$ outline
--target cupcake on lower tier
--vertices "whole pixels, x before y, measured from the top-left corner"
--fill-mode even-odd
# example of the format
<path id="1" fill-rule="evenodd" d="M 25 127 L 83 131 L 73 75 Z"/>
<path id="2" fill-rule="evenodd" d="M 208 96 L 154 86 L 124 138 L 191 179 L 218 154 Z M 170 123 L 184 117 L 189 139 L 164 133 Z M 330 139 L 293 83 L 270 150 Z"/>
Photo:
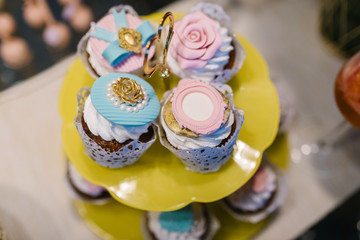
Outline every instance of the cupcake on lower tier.
<path id="1" fill-rule="evenodd" d="M 186 166 L 188 170 L 204 173 L 217 171 L 230 157 L 239 132 L 244 119 L 244 114 L 242 110 L 236 109 L 232 101 L 232 92 L 230 87 L 226 85 L 216 85 L 216 88 L 210 83 L 195 79 L 182 79 L 176 88 L 164 94 L 160 118 L 160 126 L 159 133 L 161 143 L 175 154 Z"/>
<path id="2" fill-rule="evenodd" d="M 219 228 L 219 224 L 217 220 L 207 209 L 203 204 L 194 203 L 177 211 L 165 212 L 146 212 L 145 219 L 143 226 L 143 231 L 145 239 L 150 240 L 173 240 L 177 239 L 188 240 L 207 240 L 212 239 L 214 235 Z"/>
<path id="3" fill-rule="evenodd" d="M 84 178 L 68 160 L 67 167 L 66 180 L 70 194 L 74 199 L 78 199 L 83 201 L 90 202 L 98 204 L 102 204 L 107 202 L 112 199 L 108 191 L 104 188 L 100 186 L 91 183 Z"/>
<path id="4" fill-rule="evenodd" d="M 286 190 L 285 181 L 277 170 L 268 164 L 262 164 L 253 177 L 242 187 L 227 197 L 223 199 L 224 206 L 232 216 L 241 221 L 245 221 L 253 223 L 259 222 L 279 208 L 283 201 Z"/>
<path id="5" fill-rule="evenodd" d="M 131 6 L 127 5 L 119 5 L 121 6 L 111 8 L 107 14 L 96 23 L 92 23 L 90 30 L 80 41 L 78 45 L 78 55 L 84 64 L 91 76 L 95 79 L 105 74 L 114 72 L 131 73 L 139 76 L 143 75 L 143 68 L 144 56 L 147 43 L 156 33 L 149 21 L 143 21 Z M 154 54 L 154 47 L 149 52 L 151 58 Z"/>
<path id="6" fill-rule="evenodd" d="M 90 93 L 88 88 L 81 90 L 78 94 L 78 114 L 75 120 L 75 125 L 84 144 L 87 154 L 97 163 L 105 167 L 116 168 L 120 168 L 134 163 L 154 142 L 156 138 L 154 121 L 158 116 L 160 109 L 160 104 L 155 92 L 151 85 L 139 77 L 129 74 L 113 73 L 102 76 L 94 82 Z"/>
<path id="7" fill-rule="evenodd" d="M 189 13 L 175 22 L 174 33 L 167 58 L 167 62 L 172 72 L 182 78 L 194 78 L 203 80 L 203 81 L 223 83 L 227 82 L 233 75 L 239 71 L 243 64 L 245 57 L 245 52 L 231 28 L 231 22 L 229 17 L 220 6 L 209 3 L 199 3 L 191 9 Z"/>

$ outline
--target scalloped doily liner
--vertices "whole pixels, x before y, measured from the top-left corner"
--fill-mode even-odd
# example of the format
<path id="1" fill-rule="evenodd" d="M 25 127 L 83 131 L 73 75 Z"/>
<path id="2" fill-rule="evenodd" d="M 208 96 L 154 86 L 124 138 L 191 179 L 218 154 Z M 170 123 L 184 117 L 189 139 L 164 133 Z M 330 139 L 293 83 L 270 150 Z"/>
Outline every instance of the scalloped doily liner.
<path id="1" fill-rule="evenodd" d="M 236 213 L 229 208 L 223 200 L 221 200 L 221 204 L 226 210 L 226 211 L 236 219 L 240 221 L 253 223 L 254 224 L 259 222 L 264 219 L 269 215 L 277 210 L 282 204 L 285 198 L 287 191 L 287 182 L 285 177 L 283 173 L 277 168 L 271 165 L 270 163 L 265 163 L 273 169 L 277 177 L 277 190 L 274 197 L 268 206 L 264 209 L 257 213 L 249 213 L 251 214 L 243 213 Z"/>
<path id="2" fill-rule="evenodd" d="M 110 152 L 106 151 L 93 140 L 85 133 L 81 123 L 85 101 L 90 93 L 90 87 L 85 87 L 80 90 L 77 95 L 78 108 L 77 111 L 77 116 L 75 119 L 75 125 L 84 145 L 86 152 L 90 158 L 100 165 L 105 167 L 114 168 L 121 168 L 125 166 L 130 165 L 137 161 L 144 152 L 155 142 L 156 138 L 156 130 L 154 125 L 151 126 L 154 128 L 154 133 L 152 138 L 148 142 L 144 143 L 137 140 L 132 141 L 121 148 L 115 152 Z"/>
<path id="3" fill-rule="evenodd" d="M 212 240 L 218 230 L 220 229 L 220 224 L 218 220 L 207 207 L 207 206 L 204 205 L 205 208 L 207 208 L 210 220 L 210 224 L 206 238 L 202 239 L 205 240 Z M 141 217 L 140 222 L 141 220 L 141 231 L 145 240 L 154 240 L 149 232 L 147 225 L 146 214 L 146 212 L 144 212 L 144 213 Z M 201 204 L 199 203 L 192 203 L 195 204 Z"/>
<path id="4" fill-rule="evenodd" d="M 80 40 L 77 46 L 77 55 L 80 59 L 84 65 L 88 73 L 90 74 L 92 78 L 96 79 L 100 77 L 100 76 L 95 70 L 92 66 L 92 63 L 90 62 L 89 53 L 87 52 L 87 48 L 89 37 L 90 32 L 91 28 Z M 139 17 L 136 11 L 129 5 L 120 5 L 113 7 L 108 10 L 108 14 L 111 14 L 113 9 L 114 9 L 119 12 L 124 9 L 126 12 L 134 16 Z M 129 73 L 142 77 L 144 73 L 142 67 L 138 69 Z M 151 59 L 157 59 L 158 51 L 156 50 L 153 58 Z M 156 29 L 155 23 L 154 23 L 150 21 L 151 25 Z M 115 71 L 107 70 L 109 74 Z M 150 60 L 151 64 L 155 60 Z"/>
<path id="5" fill-rule="evenodd" d="M 181 160 L 188 170 L 196 172 L 204 173 L 213 172 L 217 171 L 223 164 L 225 164 L 232 154 L 233 148 L 242 125 L 244 120 L 244 112 L 235 108 L 233 102 L 233 97 L 232 92 L 230 87 L 226 85 L 218 86 L 221 87 L 220 91 L 224 92 L 226 96 L 229 100 L 229 104 L 234 114 L 234 118 L 236 122 L 236 128 L 234 133 L 224 145 L 220 147 L 205 147 L 193 149 L 177 149 L 169 143 L 166 137 L 164 130 L 160 123 L 158 129 L 160 141 L 162 145 L 171 151 Z M 162 98 L 167 100 L 162 101 L 162 109 L 160 115 L 163 111 L 163 107 L 168 100 L 171 96 L 171 91 L 167 91 Z"/>
<path id="6" fill-rule="evenodd" d="M 209 3 L 199 3 L 191 8 L 189 12 L 190 13 L 198 11 L 202 12 L 209 17 L 219 22 L 221 26 L 223 26 L 227 28 L 229 32 L 229 35 L 232 39 L 232 44 L 234 45 L 235 49 L 234 63 L 231 69 L 224 69 L 222 73 L 215 78 L 210 82 L 221 83 L 225 83 L 240 70 L 243 65 L 246 56 L 245 51 L 243 47 L 238 40 L 231 26 L 231 22 L 230 18 L 220 6 L 215 4 Z M 181 78 L 185 78 L 189 77 L 179 68 L 170 69 L 175 72 L 173 73 Z"/>

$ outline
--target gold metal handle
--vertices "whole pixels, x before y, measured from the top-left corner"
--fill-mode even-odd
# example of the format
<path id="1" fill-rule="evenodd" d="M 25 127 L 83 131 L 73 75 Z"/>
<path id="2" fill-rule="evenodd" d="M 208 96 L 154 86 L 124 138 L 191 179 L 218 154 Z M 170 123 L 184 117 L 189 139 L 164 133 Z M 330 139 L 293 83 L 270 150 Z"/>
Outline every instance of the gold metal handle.
<path id="1" fill-rule="evenodd" d="M 170 75 L 170 71 L 166 65 L 166 60 L 168 51 L 170 44 L 174 31 L 173 32 L 174 24 L 174 17 L 172 13 L 170 12 L 166 12 L 159 23 L 158 32 L 157 34 L 153 36 L 147 44 L 146 47 L 144 59 L 144 73 L 151 77 L 156 70 L 159 69 L 161 76 L 161 77 L 165 78 L 169 76 Z M 169 25 L 169 29 L 165 44 L 165 46 L 163 52 L 163 59 L 162 63 L 158 63 L 154 65 L 156 66 L 150 67 L 149 64 L 149 59 L 148 59 L 150 48 L 152 45 L 154 41 L 160 41 L 164 23 L 168 18 L 170 22 Z"/>

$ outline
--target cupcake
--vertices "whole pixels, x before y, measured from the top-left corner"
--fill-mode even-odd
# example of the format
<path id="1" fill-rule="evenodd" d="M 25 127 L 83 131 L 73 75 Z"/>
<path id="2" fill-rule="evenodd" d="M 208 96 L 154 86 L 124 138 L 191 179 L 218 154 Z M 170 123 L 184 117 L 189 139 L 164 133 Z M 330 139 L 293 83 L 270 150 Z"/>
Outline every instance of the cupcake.
<path id="1" fill-rule="evenodd" d="M 194 203 L 179 210 L 168 212 L 147 212 L 143 226 L 143 231 L 145 239 L 152 240 L 171 240 L 175 239 L 190 240 L 207 240 L 212 238 L 219 227 L 219 223 L 203 204 Z"/>
<path id="2" fill-rule="evenodd" d="M 181 19 L 175 22 L 174 29 L 174 34 L 169 49 L 169 53 L 167 57 L 167 62 L 172 72 L 182 78 L 188 78 L 199 79 L 209 82 L 211 81 L 220 83 L 224 83 L 230 79 L 242 67 L 245 57 L 245 51 L 237 39 L 231 28 L 231 23 L 229 17 L 220 6 L 208 3 L 200 3 L 193 7 L 188 14 Z"/>
<path id="3" fill-rule="evenodd" d="M 283 201 L 285 193 L 285 182 L 274 168 L 267 164 L 262 164 L 253 177 L 246 184 L 229 196 L 223 199 L 224 206 L 232 216 L 239 220 L 253 223 L 257 223 L 279 208 Z"/>
<path id="4" fill-rule="evenodd" d="M 75 120 L 76 127 L 84 144 L 87 154 L 97 163 L 105 167 L 114 168 L 120 168 L 133 163 L 153 144 L 156 138 L 155 130 L 153 122 L 158 116 L 160 109 L 160 103 L 153 88 L 144 80 L 134 75 L 123 73 L 111 73 L 98 78 L 94 83 L 90 92 L 88 88 L 82 89 L 78 94 L 78 114 Z"/>
<path id="5" fill-rule="evenodd" d="M 143 74 L 143 64 L 145 51 L 147 43 L 156 33 L 149 21 L 142 21 L 132 7 L 127 5 L 120 5 L 120 6 L 109 9 L 109 13 L 102 18 L 96 23 L 92 23 L 90 30 L 80 41 L 78 45 L 78 55 L 86 67 L 91 76 L 95 79 L 105 74 L 114 72 L 127 73 L 131 73 L 140 76 Z M 149 54 L 151 58 L 154 53 L 154 48 L 152 48 Z"/>
<path id="6" fill-rule="evenodd" d="M 66 180 L 70 194 L 74 199 L 78 199 L 83 201 L 101 204 L 106 202 L 112 199 L 108 191 L 104 188 L 100 186 L 91 183 L 84 178 L 68 160 L 67 167 Z"/>
<path id="7" fill-rule="evenodd" d="M 204 173 L 217 171 L 230 157 L 239 132 L 244 119 L 244 114 L 242 110 L 237 110 L 232 101 L 232 92 L 230 87 L 226 85 L 216 85 L 217 89 L 209 83 L 196 79 L 182 79 L 176 88 L 164 94 L 160 117 L 160 126 L 159 130 L 160 140 L 163 145 L 174 153 L 185 165 L 188 170 Z"/>

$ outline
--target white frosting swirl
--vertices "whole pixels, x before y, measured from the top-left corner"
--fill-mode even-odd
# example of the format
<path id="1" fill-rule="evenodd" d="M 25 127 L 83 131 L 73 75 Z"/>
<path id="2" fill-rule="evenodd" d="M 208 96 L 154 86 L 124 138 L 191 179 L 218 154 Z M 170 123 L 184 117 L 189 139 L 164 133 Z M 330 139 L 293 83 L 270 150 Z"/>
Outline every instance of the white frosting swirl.
<path id="1" fill-rule="evenodd" d="M 229 201 L 235 208 L 244 210 L 245 211 L 256 211 L 264 207 L 267 203 L 271 197 L 277 186 L 277 179 L 276 175 L 273 170 L 269 167 L 265 165 L 266 177 L 266 186 L 264 190 L 260 192 L 256 192 L 252 190 L 249 192 L 247 189 L 247 185 L 252 183 L 251 181 L 246 185 L 241 188 L 226 198 L 229 200 Z"/>
<path id="2" fill-rule="evenodd" d="M 206 147 L 216 147 L 225 139 L 230 135 L 232 126 L 234 122 L 234 113 L 230 110 L 229 118 L 219 129 L 212 133 L 207 135 L 202 135 L 196 138 L 187 137 L 182 135 L 179 135 L 169 129 L 167 125 L 164 120 L 163 115 L 161 115 L 160 120 L 164 130 L 166 134 L 167 140 L 175 147 L 179 149 L 192 149 Z"/>
<path id="3" fill-rule="evenodd" d="M 230 52 L 235 48 L 231 45 L 232 39 L 227 28 L 223 27 L 217 22 L 217 28 L 221 35 L 222 40 L 222 44 L 218 51 L 215 54 L 207 63 L 203 68 L 195 69 L 181 69 L 179 65 L 173 57 L 169 53 L 167 58 L 167 62 L 173 72 L 180 76 L 182 78 L 189 78 L 200 79 L 207 82 L 212 81 L 216 75 L 221 75 L 224 69 L 224 66 L 229 62 L 230 56 Z"/>
<path id="4" fill-rule="evenodd" d="M 115 140 L 120 143 L 124 142 L 129 139 L 137 140 L 142 134 L 147 132 L 149 127 L 151 123 L 141 126 L 136 126 L 132 127 L 119 125 L 115 125 L 106 119 L 100 114 L 97 112 L 91 101 L 90 94 L 85 102 L 84 109 L 84 120 L 88 126 L 89 130 L 96 136 L 101 136 L 104 140 L 108 141 Z"/>
<path id="5" fill-rule="evenodd" d="M 106 74 L 114 72 L 110 69 L 107 68 L 101 64 L 100 63 L 96 58 L 94 55 L 91 47 L 90 44 L 87 44 L 86 49 L 87 53 L 88 51 L 89 56 L 88 60 L 92 67 L 93 67 L 97 74 L 101 76 Z"/>
<path id="6" fill-rule="evenodd" d="M 202 206 L 193 203 L 193 207 L 194 215 L 193 224 L 191 227 L 190 231 L 186 232 L 172 232 L 162 228 L 159 222 L 159 219 L 161 212 L 147 212 L 149 221 L 148 223 L 150 231 L 155 235 L 156 239 L 163 240 L 199 240 L 207 229 L 206 228 L 206 220 L 203 214 Z"/>

